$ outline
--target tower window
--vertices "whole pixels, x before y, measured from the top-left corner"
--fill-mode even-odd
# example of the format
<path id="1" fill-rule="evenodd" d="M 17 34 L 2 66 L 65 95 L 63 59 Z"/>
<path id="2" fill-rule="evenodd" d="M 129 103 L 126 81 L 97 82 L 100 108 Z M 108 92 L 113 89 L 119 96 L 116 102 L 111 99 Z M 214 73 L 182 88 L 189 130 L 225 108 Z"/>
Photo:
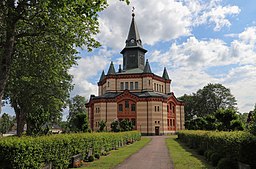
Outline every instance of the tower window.
<path id="1" fill-rule="evenodd" d="M 135 90 L 138 90 L 138 82 L 135 82 Z"/>
<path id="2" fill-rule="evenodd" d="M 128 82 L 125 82 L 125 90 L 128 89 Z"/>
<path id="3" fill-rule="evenodd" d="M 129 101 L 125 101 L 125 108 L 129 108 Z"/>
<path id="4" fill-rule="evenodd" d="M 130 82 L 130 90 L 134 90 L 133 82 Z"/>
<path id="5" fill-rule="evenodd" d="M 120 89 L 123 90 L 124 90 L 124 83 L 122 81 L 120 84 Z"/>
<path id="6" fill-rule="evenodd" d="M 131 111 L 136 111 L 136 106 L 137 105 L 133 104 L 131 106 Z"/>
<path id="7" fill-rule="evenodd" d="M 118 111 L 121 112 L 123 111 L 123 104 L 119 104 L 118 107 Z"/>
<path id="8" fill-rule="evenodd" d="M 108 86 L 109 88 L 110 84 L 108 81 Z"/>
<path id="9" fill-rule="evenodd" d="M 150 86 L 150 80 L 148 81 L 149 83 Z"/>
<path id="10" fill-rule="evenodd" d="M 157 110 L 159 111 L 159 106 L 157 106 Z"/>

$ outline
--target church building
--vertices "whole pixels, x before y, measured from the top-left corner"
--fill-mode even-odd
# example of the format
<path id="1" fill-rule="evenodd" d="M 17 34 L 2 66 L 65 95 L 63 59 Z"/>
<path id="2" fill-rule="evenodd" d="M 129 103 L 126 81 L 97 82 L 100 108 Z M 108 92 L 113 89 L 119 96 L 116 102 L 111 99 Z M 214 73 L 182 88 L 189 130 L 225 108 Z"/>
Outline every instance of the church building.
<path id="1" fill-rule="evenodd" d="M 162 76 L 158 76 L 151 71 L 150 65 L 148 60 L 145 61 L 145 55 L 147 50 L 143 48 L 142 41 L 140 38 L 138 29 L 135 22 L 135 14 L 133 13 L 130 27 L 127 39 L 125 42 L 125 46 L 121 53 L 123 56 L 123 67 L 119 66 L 118 70 L 116 71 L 112 61 L 110 64 L 107 74 L 103 70 L 98 83 L 98 96 L 91 95 L 89 101 L 86 105 L 88 110 L 90 126 L 93 131 L 97 131 L 99 128 L 99 122 L 102 121 L 106 122 L 106 130 L 111 131 L 111 123 L 115 120 L 122 120 L 127 119 L 133 122 L 134 126 L 134 130 L 138 130 L 144 135 L 162 135 L 175 132 L 184 129 L 184 104 L 176 98 L 174 94 L 171 90 L 171 81 L 165 67 Z"/>

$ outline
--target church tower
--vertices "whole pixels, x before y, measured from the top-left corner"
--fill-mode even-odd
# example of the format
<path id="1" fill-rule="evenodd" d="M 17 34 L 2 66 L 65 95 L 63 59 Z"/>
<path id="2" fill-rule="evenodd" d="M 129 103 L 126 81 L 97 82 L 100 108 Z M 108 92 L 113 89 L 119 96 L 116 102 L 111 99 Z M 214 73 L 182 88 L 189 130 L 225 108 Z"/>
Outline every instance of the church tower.
<path id="1" fill-rule="evenodd" d="M 104 130 L 111 131 L 111 124 L 116 121 L 129 120 L 133 125 L 133 129 L 140 131 L 142 135 L 161 135 L 173 133 L 184 129 L 184 123 L 185 119 L 184 110 L 184 104 L 179 100 L 175 96 L 171 89 L 171 80 L 165 67 L 162 76 L 154 74 L 154 73 L 151 69 L 149 60 L 145 60 L 145 54 L 147 50 L 143 48 L 142 42 L 139 33 L 135 20 L 135 14 L 132 12 L 132 19 L 127 38 L 125 42 L 125 46 L 121 52 L 123 56 L 123 70 L 121 64 L 116 72 L 114 64 L 115 63 L 111 62 L 108 71 L 104 72 L 103 70 L 98 83 L 98 96 L 91 95 L 89 102 L 86 105 L 88 112 L 88 117 L 90 122 L 90 126 L 93 131 L 99 130 L 101 121 L 107 122 Z"/>
<path id="2" fill-rule="evenodd" d="M 125 43 L 127 43 L 126 44 L 125 48 L 119 53 L 123 54 L 123 70 L 126 71 L 126 70 L 140 68 L 138 69 L 144 70 L 145 60 L 145 53 L 148 51 L 143 48 L 141 39 L 140 38 L 138 29 L 134 19 L 135 15 L 136 14 L 132 13 L 132 20 L 129 31 L 127 39 Z"/>

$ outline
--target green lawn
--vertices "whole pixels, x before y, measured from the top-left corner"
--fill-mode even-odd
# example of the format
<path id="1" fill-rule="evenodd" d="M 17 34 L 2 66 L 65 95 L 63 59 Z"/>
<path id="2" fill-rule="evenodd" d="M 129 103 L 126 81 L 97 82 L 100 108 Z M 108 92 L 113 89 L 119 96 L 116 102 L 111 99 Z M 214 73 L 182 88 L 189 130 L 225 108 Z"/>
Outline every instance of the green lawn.
<path id="1" fill-rule="evenodd" d="M 151 139 L 147 138 L 142 138 L 141 140 L 134 143 L 118 149 L 118 150 L 112 150 L 108 156 L 101 156 L 100 159 L 85 165 L 87 166 L 81 169 L 111 169 L 113 168 L 124 161 L 127 158 L 138 151 L 148 143 L 149 143 Z"/>
<path id="2" fill-rule="evenodd" d="M 213 169 L 213 167 L 206 162 L 202 156 L 198 155 L 197 154 L 195 151 L 187 148 L 183 145 L 176 141 L 177 136 L 170 136 L 170 138 L 166 139 L 166 141 L 174 166 L 175 169 Z"/>

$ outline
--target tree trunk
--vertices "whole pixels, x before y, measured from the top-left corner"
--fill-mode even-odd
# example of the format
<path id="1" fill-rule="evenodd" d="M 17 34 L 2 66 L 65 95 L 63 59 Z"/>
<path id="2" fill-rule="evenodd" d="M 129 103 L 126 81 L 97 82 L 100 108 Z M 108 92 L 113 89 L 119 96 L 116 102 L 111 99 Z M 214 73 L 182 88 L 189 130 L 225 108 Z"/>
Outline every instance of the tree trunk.
<path id="1" fill-rule="evenodd" d="M 17 136 L 20 137 L 21 137 L 23 132 L 24 132 L 25 118 L 25 114 L 21 111 L 17 113 L 16 112 L 17 127 Z"/>
<path id="2" fill-rule="evenodd" d="M 5 86 L 6 86 L 10 71 L 12 59 L 13 51 L 14 51 L 15 37 L 16 25 L 17 19 L 15 19 L 13 14 L 11 9 L 8 13 L 6 18 L 4 18 L 6 26 L 6 37 L 3 41 L 3 43 L 0 47 L 2 48 L 0 55 L 0 112 L 1 114 L 2 101 L 4 93 Z M 13 5 L 12 3 L 8 4 L 13 7 Z"/>

